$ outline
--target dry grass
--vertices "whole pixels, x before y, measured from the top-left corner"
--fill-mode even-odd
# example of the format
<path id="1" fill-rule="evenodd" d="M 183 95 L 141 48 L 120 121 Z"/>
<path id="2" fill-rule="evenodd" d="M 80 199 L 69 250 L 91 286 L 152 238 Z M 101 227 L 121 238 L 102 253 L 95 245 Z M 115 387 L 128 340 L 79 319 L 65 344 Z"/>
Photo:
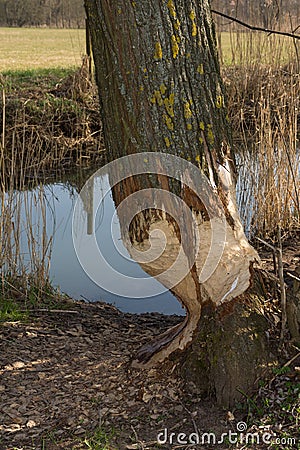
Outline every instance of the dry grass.
<path id="1" fill-rule="evenodd" d="M 12 70 L 60 67 L 80 67 L 81 59 L 85 52 L 85 30 L 79 29 L 58 29 L 36 28 L 0 28 L 0 72 L 7 70 Z"/>
<path id="2" fill-rule="evenodd" d="M 22 188 L 28 179 L 35 179 L 44 171 L 68 168 L 78 165 L 87 164 L 99 157 L 101 143 L 101 127 L 99 116 L 96 91 L 89 77 L 87 59 L 84 59 L 81 68 L 76 71 L 43 70 L 11 72 L 6 72 L 2 77 L 2 92 L 0 118 L 2 125 L 1 137 L 3 164 L 2 172 L 6 180 L 11 179 L 10 184 Z"/>
<path id="3" fill-rule="evenodd" d="M 223 66 L 223 77 L 227 90 L 229 111 L 235 135 L 235 150 L 239 167 L 239 205 L 246 228 L 250 235 L 275 236 L 278 226 L 287 231 L 300 227 L 300 181 L 299 177 L 300 171 L 299 127 L 300 119 L 300 83 L 298 51 L 300 47 L 290 40 L 289 48 L 283 46 L 283 39 L 274 39 L 274 45 L 270 45 L 268 36 L 258 38 L 255 34 L 244 32 L 240 47 L 235 33 L 232 38 L 232 52 L 235 61 L 240 63 L 229 66 Z M 283 64 L 288 56 L 289 63 Z"/>
<path id="4" fill-rule="evenodd" d="M 262 64 L 272 66 L 275 64 L 287 64 L 290 60 L 295 58 L 295 43 L 292 38 L 276 35 L 270 35 L 266 33 L 258 32 L 250 32 L 224 31 L 217 34 L 218 46 L 219 54 L 222 65 L 228 66 L 232 66 L 236 65 L 241 66 L 257 64 Z"/>
<path id="5" fill-rule="evenodd" d="M 1 127 L 0 136 L 0 206 L 1 210 L 0 221 L 0 285 L 3 296 L 7 296 L 7 288 L 18 285 L 17 292 L 26 293 L 34 287 L 36 299 L 44 297 L 45 288 L 49 288 L 49 266 L 52 242 L 52 236 L 47 229 L 46 204 L 47 200 L 41 180 L 48 179 L 51 173 L 93 163 L 101 157 L 102 146 L 98 108 L 94 88 L 89 79 L 87 60 L 84 60 L 81 68 L 76 71 L 43 71 L 5 73 L 0 80 L 1 105 L 0 116 Z M 29 190 L 37 186 L 37 189 Z"/>

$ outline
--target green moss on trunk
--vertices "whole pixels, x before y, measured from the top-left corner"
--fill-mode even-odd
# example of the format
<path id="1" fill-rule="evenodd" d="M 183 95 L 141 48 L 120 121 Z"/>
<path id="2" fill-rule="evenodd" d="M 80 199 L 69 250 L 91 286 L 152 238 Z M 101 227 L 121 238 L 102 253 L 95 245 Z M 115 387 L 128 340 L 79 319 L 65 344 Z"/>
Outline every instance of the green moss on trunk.
<path id="1" fill-rule="evenodd" d="M 276 360 L 275 354 L 272 350 L 268 335 L 268 323 L 266 319 L 256 306 L 263 299 L 252 294 L 245 294 L 247 298 L 247 303 L 242 299 L 234 304 L 230 310 L 224 306 L 216 310 L 209 305 L 204 308 L 196 338 L 184 358 L 181 371 L 184 378 L 190 383 L 203 395 L 213 395 L 222 406 L 230 407 L 236 402 L 242 399 L 245 394 L 249 394 L 258 386 L 258 382 L 261 378 L 266 376 L 274 365 Z"/>

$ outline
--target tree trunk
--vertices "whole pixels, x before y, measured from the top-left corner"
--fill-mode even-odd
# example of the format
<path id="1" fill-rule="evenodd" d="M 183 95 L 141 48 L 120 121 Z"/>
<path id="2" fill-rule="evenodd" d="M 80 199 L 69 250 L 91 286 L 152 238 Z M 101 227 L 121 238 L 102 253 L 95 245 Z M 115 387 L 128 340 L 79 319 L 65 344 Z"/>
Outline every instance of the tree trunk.
<path id="1" fill-rule="evenodd" d="M 258 371 L 267 361 L 267 345 L 262 317 L 249 319 L 249 333 L 239 333 L 247 320 L 239 320 L 246 292 L 251 284 L 252 266 L 260 258 L 245 237 L 237 210 L 235 195 L 235 171 L 231 148 L 231 137 L 223 85 L 221 80 L 213 24 L 208 1 L 166 0 L 129 1 L 125 0 L 84 0 L 90 28 L 107 152 L 112 161 L 124 156 L 148 152 L 158 152 L 144 158 L 145 165 L 143 174 L 136 177 L 134 168 L 131 176 L 114 185 L 112 173 L 111 182 L 121 227 L 122 237 L 132 257 L 151 249 L 149 258 L 138 259 L 144 270 L 158 279 L 173 292 L 186 309 L 187 315 L 184 322 L 141 349 L 134 361 L 135 367 L 147 367 L 162 362 L 172 353 L 184 350 L 184 374 L 194 373 L 200 359 L 199 346 L 203 338 L 201 312 L 203 305 L 210 306 L 217 333 L 239 341 L 239 351 L 248 353 L 248 359 L 254 361 L 252 369 L 238 370 L 242 375 L 235 380 L 239 365 L 243 365 L 243 359 L 237 351 L 227 352 L 230 345 L 227 339 L 225 348 L 220 346 L 222 339 L 213 339 L 214 330 L 210 328 L 211 344 L 206 348 L 212 368 L 212 355 L 222 361 L 224 370 L 210 370 L 210 385 L 214 387 L 220 402 L 228 404 L 240 396 L 237 389 L 247 390 L 259 375 Z M 236 312 L 231 308 L 231 318 L 223 328 L 221 317 L 213 312 L 215 308 L 237 299 L 241 303 Z M 147 189 L 140 198 L 135 197 L 129 208 L 125 199 L 141 189 Z M 171 270 L 180 253 L 179 264 L 184 269 L 180 275 Z M 159 201 L 152 191 L 163 190 L 164 194 Z M 256 333 L 257 345 L 248 344 L 252 334 Z M 224 379 L 221 390 L 217 388 L 221 375 Z M 164 241 L 163 251 L 156 250 Z M 218 346 L 225 353 L 220 357 Z M 132 214 L 133 206 L 137 214 Z M 221 393 L 227 390 L 226 397 Z"/>
<path id="2" fill-rule="evenodd" d="M 293 286 L 291 290 L 292 291 L 288 291 L 287 314 L 287 318 L 289 330 L 292 338 L 297 345 L 300 345 L 300 280 L 299 282 L 300 276 L 300 265 L 295 269 L 295 274 L 296 278 L 294 278 L 293 282 Z"/>

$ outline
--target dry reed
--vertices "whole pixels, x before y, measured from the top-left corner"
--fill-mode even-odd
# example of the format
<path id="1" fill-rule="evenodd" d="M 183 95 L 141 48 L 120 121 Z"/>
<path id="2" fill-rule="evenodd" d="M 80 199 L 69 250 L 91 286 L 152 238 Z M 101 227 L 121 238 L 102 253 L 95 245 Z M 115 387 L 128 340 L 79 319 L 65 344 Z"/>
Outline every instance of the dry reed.
<path id="1" fill-rule="evenodd" d="M 276 236 L 278 225 L 286 231 L 300 227 L 299 178 L 300 159 L 299 136 L 300 110 L 300 86 L 299 63 L 293 41 L 289 47 L 279 39 L 271 39 L 272 46 L 266 37 L 251 33 L 242 33 L 242 37 L 235 34 L 232 38 L 234 58 L 240 64 L 223 67 L 223 76 L 227 90 L 229 112 L 235 133 L 235 151 L 237 158 L 239 173 L 238 189 L 239 193 L 238 197 L 241 214 L 249 234 L 255 234 L 272 237 Z"/>
<path id="2" fill-rule="evenodd" d="M 15 177 L 14 184 L 18 178 L 21 189 L 24 182 L 24 178 L 33 179 L 48 171 L 64 170 L 76 165 L 91 164 L 98 160 L 103 146 L 101 138 L 101 124 L 99 118 L 96 90 L 90 80 L 87 59 L 83 59 L 83 63 L 80 69 L 63 80 L 59 80 L 55 86 L 43 86 L 38 83 L 34 86 L 11 86 L 10 74 L 2 78 L 2 120 L 2 147 L 5 151 L 6 171 L 2 173 L 7 178 Z"/>
<path id="3" fill-rule="evenodd" d="M 52 172 L 61 171 L 67 168 L 94 162 L 99 159 L 101 143 L 100 123 L 97 103 L 94 98 L 95 88 L 91 84 L 87 73 L 88 67 L 85 59 L 82 66 L 77 72 L 73 73 L 50 90 L 39 85 L 35 88 L 16 88 L 11 86 L 4 75 L 0 80 L 2 109 L 1 110 L 0 173 L 1 188 L 0 193 L 1 214 L 0 219 L 0 284 L 3 296 L 22 294 L 25 299 L 33 296 L 37 300 L 41 299 L 50 285 L 49 274 L 53 233 L 47 229 L 46 204 L 47 200 L 42 180 L 47 180 Z"/>

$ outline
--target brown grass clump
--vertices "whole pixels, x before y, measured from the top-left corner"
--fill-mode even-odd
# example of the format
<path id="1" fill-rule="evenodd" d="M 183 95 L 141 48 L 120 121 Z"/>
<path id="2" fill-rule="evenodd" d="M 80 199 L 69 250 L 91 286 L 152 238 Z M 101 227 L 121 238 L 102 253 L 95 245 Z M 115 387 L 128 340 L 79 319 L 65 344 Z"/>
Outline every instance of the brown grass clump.
<path id="1" fill-rule="evenodd" d="M 1 75 L 0 146 L 0 270 L 0 296 L 7 297 L 7 292 L 21 294 L 37 299 L 45 297 L 45 289 L 49 291 L 49 271 L 53 237 L 47 228 L 47 198 L 42 181 L 48 182 L 53 176 L 74 170 L 77 166 L 84 167 L 91 166 L 100 160 L 103 150 L 96 88 L 91 81 L 89 70 L 89 61 L 85 58 L 80 68 L 76 71 L 49 70 L 6 73 Z"/>
<path id="2" fill-rule="evenodd" d="M 250 235 L 257 234 L 271 237 L 276 235 L 278 226 L 287 231 L 300 227 L 300 182 L 299 178 L 300 168 L 299 126 L 300 122 L 300 85 L 299 64 L 296 51 L 289 63 L 282 64 L 281 48 L 272 48 L 273 60 L 272 64 L 263 59 L 259 62 L 258 54 L 261 50 L 258 39 L 254 43 L 249 33 L 248 59 L 243 58 L 243 64 L 228 66 L 223 66 L 223 78 L 226 86 L 229 112 L 233 128 L 235 132 L 235 150 L 239 170 L 238 197 L 241 212 L 246 228 Z M 244 35 L 244 47 L 247 39 Z M 270 52 L 267 61 L 272 57 Z"/>
<path id="3" fill-rule="evenodd" d="M 73 166 L 94 163 L 100 156 L 103 148 L 96 90 L 90 79 L 88 71 L 88 60 L 84 59 L 81 68 L 62 79 L 54 76 L 52 72 L 42 75 L 29 73 L 27 82 L 26 74 L 9 74 L 2 76 L 2 93 L 0 119 L 2 126 L 1 138 L 2 148 L 0 157 L 3 165 L 2 175 L 7 179 L 18 179 L 21 187 L 25 178 L 33 178 L 39 176 L 41 172 L 66 169 Z"/>

